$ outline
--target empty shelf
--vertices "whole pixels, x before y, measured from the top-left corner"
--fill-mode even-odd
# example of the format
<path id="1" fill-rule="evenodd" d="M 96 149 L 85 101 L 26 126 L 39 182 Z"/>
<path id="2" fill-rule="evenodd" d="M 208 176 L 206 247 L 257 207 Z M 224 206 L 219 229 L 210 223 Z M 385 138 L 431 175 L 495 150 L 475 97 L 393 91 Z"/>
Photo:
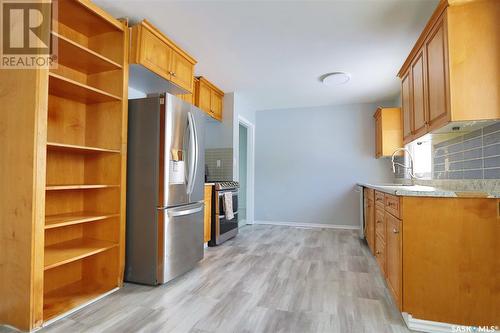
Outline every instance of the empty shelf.
<path id="1" fill-rule="evenodd" d="M 47 270 L 96 254 L 117 246 L 117 244 L 112 242 L 92 239 L 77 239 L 56 244 L 45 247 L 44 269 Z"/>
<path id="2" fill-rule="evenodd" d="M 48 142 L 47 145 L 47 149 L 49 150 L 60 151 L 65 151 L 79 153 L 94 153 L 103 152 L 116 153 L 120 153 L 120 150 L 117 150 L 102 148 L 93 147 L 77 145 L 66 144 L 60 143 Z"/>
<path id="3" fill-rule="evenodd" d="M 45 229 L 49 229 L 66 226 L 77 224 L 97 221 L 119 216 L 118 213 L 105 214 L 107 213 L 90 212 L 82 211 L 81 212 L 77 212 L 61 214 L 49 215 L 45 217 Z"/>

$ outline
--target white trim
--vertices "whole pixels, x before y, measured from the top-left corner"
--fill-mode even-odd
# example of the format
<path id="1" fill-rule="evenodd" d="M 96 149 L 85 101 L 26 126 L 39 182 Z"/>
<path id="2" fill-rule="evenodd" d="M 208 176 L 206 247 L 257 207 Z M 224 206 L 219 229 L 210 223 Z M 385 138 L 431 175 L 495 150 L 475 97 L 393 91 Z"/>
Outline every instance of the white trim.
<path id="1" fill-rule="evenodd" d="M 253 224 L 270 225 L 287 226 L 294 227 L 317 228 L 335 229 L 354 230 L 359 230 L 359 226 L 347 225 L 326 224 L 318 223 L 307 223 L 295 222 L 279 221 L 259 220 L 255 220 Z"/>
<path id="2" fill-rule="evenodd" d="M 80 310 L 85 307 L 100 300 L 105 297 L 115 292 L 121 288 L 117 287 L 103 294 L 99 295 L 99 296 L 72 309 L 58 316 L 43 323 L 42 326 L 43 328 L 50 325 L 59 320 L 63 318 L 68 316 L 73 313 Z"/>
<path id="3" fill-rule="evenodd" d="M 246 211 L 246 224 L 254 224 L 254 188 L 255 180 L 254 182 L 255 172 L 255 125 L 243 116 L 238 115 L 238 132 L 239 130 L 239 124 L 247 128 L 247 191 L 246 196 L 247 200 Z M 239 144 L 239 131 L 238 133 L 238 146 Z M 238 153 L 238 166 L 239 164 L 239 151 Z M 238 172 L 239 174 L 239 167 Z"/>
<path id="4" fill-rule="evenodd" d="M 465 326 L 461 325 L 438 322 L 418 319 L 412 317 L 412 315 L 405 312 L 403 312 L 402 315 L 407 327 L 411 330 L 422 332 L 431 333 L 440 333 L 463 332 L 489 332 L 493 333 L 495 332 L 499 332 L 498 329 L 494 330 L 466 330 L 472 328 L 472 326 Z"/>

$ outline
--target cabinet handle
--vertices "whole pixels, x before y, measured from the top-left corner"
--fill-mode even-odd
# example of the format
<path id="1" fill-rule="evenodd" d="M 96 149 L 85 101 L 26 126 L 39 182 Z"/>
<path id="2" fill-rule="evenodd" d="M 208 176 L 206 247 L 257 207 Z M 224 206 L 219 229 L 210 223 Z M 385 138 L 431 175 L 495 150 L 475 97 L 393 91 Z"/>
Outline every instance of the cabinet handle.
<path id="1" fill-rule="evenodd" d="M 176 73 L 174 72 L 172 72 L 171 75 L 175 77 L 176 77 Z"/>
<path id="2" fill-rule="evenodd" d="M 376 251 L 376 253 L 377 255 L 381 253 L 380 251 Z"/>
<path id="3" fill-rule="evenodd" d="M 392 229 L 394 230 L 392 230 L 394 234 L 398 234 L 399 232 L 400 231 L 395 228 Z"/>
<path id="4" fill-rule="evenodd" d="M 382 221 L 378 220 L 377 219 L 376 223 L 382 223 Z"/>

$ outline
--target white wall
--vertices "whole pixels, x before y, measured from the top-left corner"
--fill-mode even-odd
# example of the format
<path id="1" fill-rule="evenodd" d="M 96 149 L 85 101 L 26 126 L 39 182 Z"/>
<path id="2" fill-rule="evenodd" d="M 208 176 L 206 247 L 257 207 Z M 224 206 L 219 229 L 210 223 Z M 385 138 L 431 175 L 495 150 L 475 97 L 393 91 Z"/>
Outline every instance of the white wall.
<path id="1" fill-rule="evenodd" d="M 351 105 L 281 110 L 260 111 L 256 113 L 256 123 L 255 196 L 255 221 L 266 221 L 306 223 L 358 226 L 359 222 L 359 196 L 354 192 L 356 181 L 376 182 L 391 182 L 393 178 L 389 160 L 378 160 L 374 158 L 375 142 L 375 125 L 373 117 L 377 104 L 357 104 Z"/>

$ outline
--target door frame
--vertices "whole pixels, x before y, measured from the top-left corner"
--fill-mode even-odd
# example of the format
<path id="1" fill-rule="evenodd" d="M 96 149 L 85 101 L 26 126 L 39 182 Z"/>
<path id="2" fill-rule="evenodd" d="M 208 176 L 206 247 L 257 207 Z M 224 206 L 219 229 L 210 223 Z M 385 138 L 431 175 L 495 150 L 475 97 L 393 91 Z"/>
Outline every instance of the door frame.
<path id="1" fill-rule="evenodd" d="M 241 125 L 247 129 L 247 178 L 246 201 L 246 206 L 247 210 L 246 217 L 246 224 L 254 224 L 254 187 L 255 165 L 255 125 L 243 116 L 238 115 L 238 146 L 239 144 L 239 126 Z M 238 150 L 238 181 L 239 179 L 239 151 Z"/>

